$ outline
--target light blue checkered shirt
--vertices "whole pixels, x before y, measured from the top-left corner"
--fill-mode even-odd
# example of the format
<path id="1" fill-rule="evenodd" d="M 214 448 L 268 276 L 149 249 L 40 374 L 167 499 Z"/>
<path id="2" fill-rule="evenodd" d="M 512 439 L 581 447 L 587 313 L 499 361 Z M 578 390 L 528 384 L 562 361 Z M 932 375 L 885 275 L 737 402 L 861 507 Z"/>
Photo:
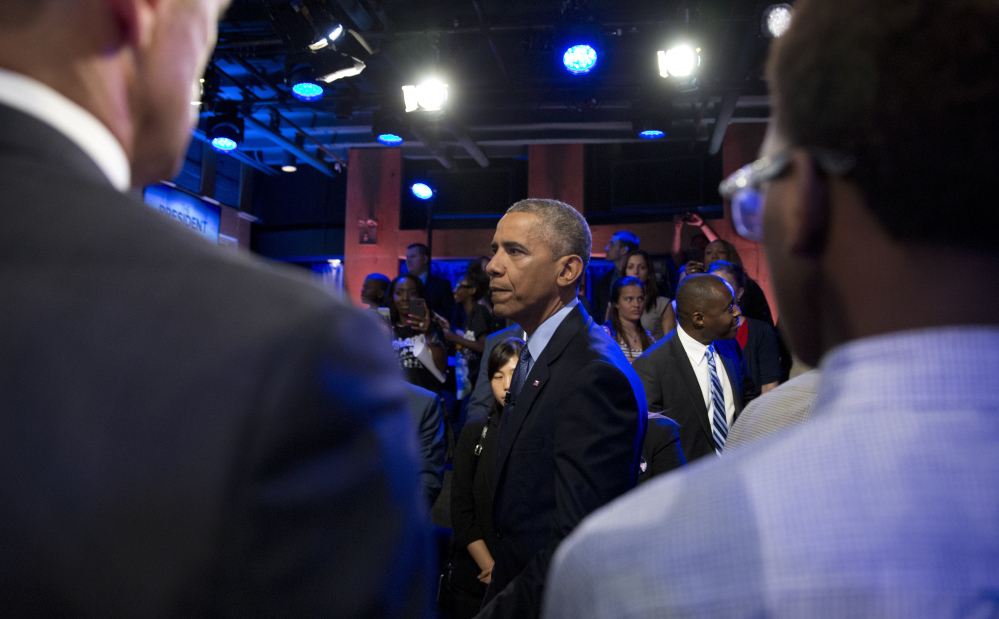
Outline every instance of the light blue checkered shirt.
<path id="1" fill-rule="evenodd" d="M 829 352 L 821 365 L 823 372 L 812 418 L 800 426 L 719 459 L 703 459 L 683 470 L 655 479 L 588 517 L 559 548 L 550 571 L 544 613 L 546 619 L 644 617 L 999 617 L 999 329 L 982 327 L 913 331 L 855 341 Z"/>

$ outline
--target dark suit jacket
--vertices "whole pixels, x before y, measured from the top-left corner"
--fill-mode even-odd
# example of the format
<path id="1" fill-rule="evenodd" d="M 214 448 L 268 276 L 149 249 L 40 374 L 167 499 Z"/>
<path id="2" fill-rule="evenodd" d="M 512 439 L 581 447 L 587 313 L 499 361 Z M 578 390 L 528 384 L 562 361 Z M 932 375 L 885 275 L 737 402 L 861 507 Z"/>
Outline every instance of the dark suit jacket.
<path id="1" fill-rule="evenodd" d="M 632 365 L 642 381 L 650 411 L 658 412 L 678 422 L 681 447 L 688 463 L 703 456 L 715 453 L 715 445 L 707 415 L 707 409 L 695 373 L 674 329 L 646 351 Z M 735 339 L 715 341 L 715 350 L 721 357 L 730 382 L 735 400 L 735 413 L 737 417 L 748 401 L 759 395 L 747 373 L 741 350 Z"/>
<path id="2" fill-rule="evenodd" d="M 592 305 L 592 310 L 597 322 L 602 324 L 605 320 L 605 316 L 610 300 L 610 292 L 612 284 L 618 279 L 619 275 L 617 272 L 616 267 L 612 266 L 612 268 L 605 272 L 599 279 L 595 281 L 591 287 L 593 300 Z"/>
<path id="3" fill-rule="evenodd" d="M 409 398 L 409 408 L 417 433 L 420 452 L 420 482 L 427 500 L 428 508 L 433 505 L 442 488 L 444 467 L 446 458 L 446 449 L 443 404 L 440 395 L 414 385 L 407 383 Z"/>
<path id="4" fill-rule="evenodd" d="M 588 514 L 634 486 L 647 416 L 641 384 L 618 347 L 579 305 L 568 314 L 534 364 L 513 407 L 508 407 L 501 421 L 497 447 L 496 484 L 493 504 L 496 560 L 483 617 L 530 618 L 539 614 L 545 576 L 553 553 L 560 541 Z"/>
<path id="5" fill-rule="evenodd" d="M 639 485 L 658 475 L 671 471 L 686 464 L 686 460 L 680 445 L 679 428 L 676 422 L 658 413 L 649 413 L 645 438 L 642 451 L 642 463 L 644 470 L 640 468 L 638 480 Z"/>
<path id="6" fill-rule="evenodd" d="M 425 616 L 432 566 L 425 514 L 416 484 L 416 443 L 397 360 L 373 321 L 283 268 L 224 251 L 152 209 L 113 189 L 94 163 L 75 144 L 44 123 L 0 105 L 0 455 L 0 577 L 3 613 L 14 616 L 136 617 L 271 616 Z"/>
<path id="7" fill-rule="evenodd" d="M 448 280 L 435 276 L 431 273 L 428 273 L 425 285 L 427 292 L 427 305 L 432 311 L 436 312 L 446 319 L 451 320 L 454 307 L 454 293 L 451 284 Z"/>
<path id="8" fill-rule="evenodd" d="M 492 334 L 487 338 L 480 365 L 478 377 L 466 410 L 466 423 L 476 420 L 483 420 L 487 418 L 493 404 L 494 396 L 488 371 L 488 359 L 497 343 L 511 337 L 523 338 L 524 334 L 523 329 L 518 325 L 514 325 Z"/>

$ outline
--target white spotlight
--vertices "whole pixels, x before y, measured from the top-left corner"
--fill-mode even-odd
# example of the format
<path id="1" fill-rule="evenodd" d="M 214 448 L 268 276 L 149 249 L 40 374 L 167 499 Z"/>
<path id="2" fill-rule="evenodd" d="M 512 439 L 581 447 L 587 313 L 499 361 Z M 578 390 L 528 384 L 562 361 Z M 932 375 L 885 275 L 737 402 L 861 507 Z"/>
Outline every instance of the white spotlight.
<path id="1" fill-rule="evenodd" d="M 771 5 L 763 11 L 761 18 L 761 30 L 764 35 L 771 38 L 776 38 L 781 36 L 786 32 L 790 25 L 792 16 L 792 7 L 788 4 L 783 3 Z"/>
<path id="2" fill-rule="evenodd" d="M 700 63 L 699 48 L 696 49 L 687 45 L 680 45 L 667 50 L 658 52 L 658 57 L 660 73 L 662 77 L 667 77 L 671 76 L 680 77 L 687 77 L 693 74 Z"/>
<path id="3" fill-rule="evenodd" d="M 420 109 L 431 111 L 436 111 L 442 108 L 448 97 L 448 85 L 436 79 L 430 79 L 418 85 L 408 85 L 402 87 L 405 103 L 406 112 L 411 112 Z"/>

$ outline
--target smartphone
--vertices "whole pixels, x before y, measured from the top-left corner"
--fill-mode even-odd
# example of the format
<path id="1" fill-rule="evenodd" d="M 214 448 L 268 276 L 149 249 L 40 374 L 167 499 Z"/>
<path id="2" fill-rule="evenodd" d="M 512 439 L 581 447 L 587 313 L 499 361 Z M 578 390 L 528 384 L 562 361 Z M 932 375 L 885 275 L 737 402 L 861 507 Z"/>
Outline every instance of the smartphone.
<path id="1" fill-rule="evenodd" d="M 410 302 L 410 314 L 421 319 L 425 318 L 427 314 L 427 308 L 425 300 L 421 298 L 413 298 Z"/>

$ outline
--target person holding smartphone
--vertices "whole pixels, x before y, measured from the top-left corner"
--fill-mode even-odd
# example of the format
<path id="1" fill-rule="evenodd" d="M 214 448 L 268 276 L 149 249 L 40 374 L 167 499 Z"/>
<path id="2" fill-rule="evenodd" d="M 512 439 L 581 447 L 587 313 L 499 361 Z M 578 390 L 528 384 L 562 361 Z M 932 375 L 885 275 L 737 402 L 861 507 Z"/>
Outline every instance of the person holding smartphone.
<path id="1" fill-rule="evenodd" d="M 420 279 L 407 273 L 399 276 L 392 281 L 388 290 L 388 295 L 392 329 L 393 347 L 397 354 L 407 382 L 439 394 L 444 384 L 447 363 L 447 349 L 443 334 L 439 326 L 432 322 L 425 300 L 426 290 Z"/>

